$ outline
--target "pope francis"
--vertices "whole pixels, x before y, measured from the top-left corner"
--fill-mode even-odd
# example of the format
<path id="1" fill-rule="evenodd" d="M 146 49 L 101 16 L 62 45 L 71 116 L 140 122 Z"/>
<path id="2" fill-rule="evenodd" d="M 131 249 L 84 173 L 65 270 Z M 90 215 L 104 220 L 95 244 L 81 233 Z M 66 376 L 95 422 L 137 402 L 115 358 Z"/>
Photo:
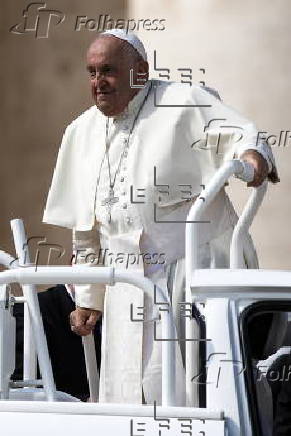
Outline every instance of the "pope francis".
<path id="1" fill-rule="evenodd" d="M 149 79 L 147 57 L 143 44 L 136 36 L 117 29 L 113 29 L 98 35 L 87 51 L 87 69 L 89 74 L 94 105 L 84 112 L 67 127 L 60 148 L 43 218 L 44 222 L 71 228 L 73 235 L 73 247 L 77 263 L 92 266 L 104 265 L 130 269 L 149 278 L 169 295 L 174 311 L 178 338 L 183 337 L 183 328 L 177 307 L 183 299 L 184 285 L 184 243 L 185 221 L 189 210 L 202 188 L 225 161 L 237 157 L 253 164 L 255 176 L 250 186 L 259 186 L 266 177 L 273 182 L 279 181 L 271 149 L 259 140 L 254 124 L 220 101 L 215 92 L 204 87 Z M 160 329 L 159 318 L 154 302 L 139 289 L 131 285 L 103 286 L 102 285 L 76 285 L 76 309 L 71 316 L 71 329 L 81 336 L 91 333 L 98 318 L 103 314 L 102 354 L 99 402 L 161 403 L 161 342 L 154 340 L 154 323 Z M 199 246 L 201 268 L 228 267 L 228 253 L 231 236 L 237 217 L 223 188 L 208 210 L 201 226 Z M 176 384 L 179 405 L 185 404 L 184 379 L 184 356 L 183 341 L 177 343 Z M 145 318 L 143 322 L 132 322 L 130 316 L 131 307 L 145 307 Z M 255 267 L 255 253 L 253 250 L 253 263 L 247 266 Z"/>

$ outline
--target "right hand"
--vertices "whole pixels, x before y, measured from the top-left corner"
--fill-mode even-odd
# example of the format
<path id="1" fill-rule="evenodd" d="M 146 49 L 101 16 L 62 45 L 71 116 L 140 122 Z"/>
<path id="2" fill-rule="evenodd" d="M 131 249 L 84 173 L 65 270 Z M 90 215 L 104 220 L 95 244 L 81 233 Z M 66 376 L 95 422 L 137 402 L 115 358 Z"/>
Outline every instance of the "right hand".
<path id="1" fill-rule="evenodd" d="M 101 311 L 88 308 L 77 307 L 75 311 L 71 312 L 70 316 L 70 320 L 71 330 L 75 333 L 81 336 L 85 336 L 89 334 L 93 331 L 96 324 L 97 320 L 101 317 L 102 313 Z"/>

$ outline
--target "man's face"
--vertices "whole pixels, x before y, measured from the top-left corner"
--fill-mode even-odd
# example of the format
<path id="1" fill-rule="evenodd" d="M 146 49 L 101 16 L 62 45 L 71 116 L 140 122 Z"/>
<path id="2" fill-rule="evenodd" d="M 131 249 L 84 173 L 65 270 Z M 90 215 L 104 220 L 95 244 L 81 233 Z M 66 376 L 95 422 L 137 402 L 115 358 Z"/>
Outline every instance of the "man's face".
<path id="1" fill-rule="evenodd" d="M 147 64 L 134 55 L 129 44 L 124 41 L 114 37 L 107 36 L 98 38 L 90 47 L 87 53 L 87 69 L 90 75 L 91 89 L 93 98 L 98 109 L 107 116 L 114 116 L 120 114 L 126 107 L 138 90 L 130 87 L 130 68 L 136 73 L 145 69 Z"/>

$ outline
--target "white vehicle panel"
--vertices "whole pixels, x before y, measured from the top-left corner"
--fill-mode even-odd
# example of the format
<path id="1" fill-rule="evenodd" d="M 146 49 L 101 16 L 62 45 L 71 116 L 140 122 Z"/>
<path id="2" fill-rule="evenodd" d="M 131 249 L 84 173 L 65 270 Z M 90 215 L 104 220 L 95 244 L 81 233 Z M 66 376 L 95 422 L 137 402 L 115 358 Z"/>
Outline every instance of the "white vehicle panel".
<path id="1" fill-rule="evenodd" d="M 71 436 L 80 436 L 80 434 L 86 434 L 108 436 L 177 436 L 181 435 L 196 436 L 225 436 L 225 423 L 221 420 L 202 420 L 183 418 L 181 419 L 177 418 L 163 419 L 158 421 L 148 417 L 118 417 L 86 415 L 79 415 L 48 413 L 0 412 L 1 428 L 1 435 L 6 436 L 37 436 L 63 436 L 67 434 Z"/>

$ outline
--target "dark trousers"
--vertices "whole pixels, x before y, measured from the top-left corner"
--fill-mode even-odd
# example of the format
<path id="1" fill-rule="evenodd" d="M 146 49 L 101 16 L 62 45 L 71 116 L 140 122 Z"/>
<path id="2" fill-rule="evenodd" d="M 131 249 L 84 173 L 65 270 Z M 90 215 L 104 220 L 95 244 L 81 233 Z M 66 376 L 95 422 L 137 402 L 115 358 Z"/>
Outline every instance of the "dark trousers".
<path id="1" fill-rule="evenodd" d="M 71 331 L 69 319 L 70 313 L 75 309 L 75 305 L 68 293 L 64 285 L 58 285 L 38 294 L 39 303 L 44 325 L 53 372 L 57 390 L 68 393 L 84 401 L 89 397 L 89 389 L 86 374 L 85 361 L 81 338 Z M 22 379 L 23 375 L 23 304 L 15 304 L 14 309 L 14 315 L 16 318 L 16 366 L 12 379 L 17 380 Z M 94 333 L 97 363 L 99 369 L 100 365 L 101 333 L 101 322 L 99 321 L 96 325 Z"/>

